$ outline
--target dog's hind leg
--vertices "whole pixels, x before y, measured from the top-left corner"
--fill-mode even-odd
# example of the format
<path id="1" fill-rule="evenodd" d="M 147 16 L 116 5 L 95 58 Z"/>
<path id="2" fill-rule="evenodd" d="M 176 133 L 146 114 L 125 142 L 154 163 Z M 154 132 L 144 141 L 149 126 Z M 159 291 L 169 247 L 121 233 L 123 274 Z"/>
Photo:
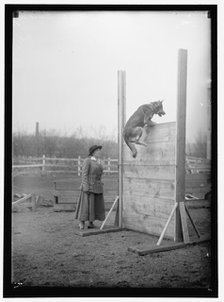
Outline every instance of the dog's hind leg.
<path id="1" fill-rule="evenodd" d="M 136 141 L 133 143 L 147 147 L 148 145 L 146 143 L 138 141 Z"/>
<path id="2" fill-rule="evenodd" d="M 137 156 L 137 151 L 134 144 L 136 143 L 141 136 L 142 134 L 142 129 L 139 127 L 135 127 L 137 128 L 128 129 L 124 129 L 123 134 L 124 139 L 127 145 L 130 149 L 134 158 Z"/>
<path id="3" fill-rule="evenodd" d="M 130 139 L 130 142 L 140 145 L 147 147 L 148 145 L 146 143 L 139 141 L 143 133 L 142 128 L 140 127 L 136 127 L 134 132 L 133 133 L 134 136 Z"/>

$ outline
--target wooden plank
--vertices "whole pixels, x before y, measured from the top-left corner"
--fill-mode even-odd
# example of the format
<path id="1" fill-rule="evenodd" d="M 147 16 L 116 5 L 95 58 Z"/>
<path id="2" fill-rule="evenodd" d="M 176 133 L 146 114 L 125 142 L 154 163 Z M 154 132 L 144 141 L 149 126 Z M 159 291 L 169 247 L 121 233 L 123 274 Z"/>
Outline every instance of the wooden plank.
<path id="1" fill-rule="evenodd" d="M 119 199 L 119 196 L 117 196 L 116 199 L 115 199 L 113 204 L 107 215 L 100 228 L 102 230 L 111 213 L 113 210 Z"/>
<path id="2" fill-rule="evenodd" d="M 63 195 L 59 196 L 58 194 L 58 202 L 59 204 L 66 203 L 77 203 L 79 198 L 79 195 L 70 195 L 72 196 L 67 195 Z M 104 201 L 105 203 L 109 203 L 114 201 L 114 195 L 112 196 L 104 196 Z"/>
<path id="3" fill-rule="evenodd" d="M 74 212 L 76 208 L 76 203 L 66 203 L 68 204 L 63 203 L 61 204 L 55 204 L 54 207 L 54 211 L 57 212 L 65 212 L 63 211 L 67 212 L 65 211 L 70 212 Z"/>
<path id="4" fill-rule="evenodd" d="M 130 177 L 146 178 L 153 179 L 158 179 L 173 180 L 174 182 L 175 176 L 175 166 L 128 166 L 124 166 L 123 173 L 123 178 Z"/>
<path id="5" fill-rule="evenodd" d="M 126 75 L 125 71 L 118 71 L 118 144 L 119 148 L 118 153 L 118 163 L 119 183 L 119 227 L 122 227 L 122 220 L 123 200 L 123 165 L 122 167 L 123 159 L 123 135 L 122 137 L 123 130 L 125 123 L 126 117 L 125 119 L 126 109 Z"/>
<path id="6" fill-rule="evenodd" d="M 186 183 L 186 185 L 185 190 L 192 189 L 190 188 L 195 189 L 193 188 L 198 189 L 196 188 L 201 189 L 208 187 L 211 187 L 211 185 L 207 183 L 197 182 L 189 182 L 191 183 Z"/>
<path id="7" fill-rule="evenodd" d="M 185 200 L 185 204 L 189 207 L 187 208 L 210 208 L 211 206 L 211 201 L 203 199 L 199 199 L 197 200 Z"/>
<path id="8" fill-rule="evenodd" d="M 178 75 L 177 80 L 178 78 L 177 89 L 177 122 L 176 127 L 177 131 L 176 136 L 176 167 L 177 165 L 176 174 L 176 194 L 175 199 L 178 203 L 185 199 L 185 145 L 186 141 L 185 137 L 186 129 L 186 97 L 187 75 L 187 50 L 183 49 L 179 49 L 178 54 Z M 181 220 L 179 211 L 179 207 L 178 207 L 175 214 L 175 241 L 182 241 Z"/>
<path id="9" fill-rule="evenodd" d="M 175 211 L 177 207 L 178 203 L 175 203 L 170 214 L 166 223 L 163 230 L 157 243 L 157 245 L 158 247 L 161 243 L 164 237 L 170 223 Z"/>
<path id="10" fill-rule="evenodd" d="M 32 194 L 29 194 L 21 198 L 16 201 L 12 202 L 12 206 L 16 205 L 25 201 L 28 199 L 30 199 L 32 196 Z"/>
<path id="11" fill-rule="evenodd" d="M 211 175 L 209 174 L 205 174 L 201 173 L 199 174 L 186 174 L 185 178 L 186 182 L 193 181 L 202 181 L 206 182 L 207 180 L 207 182 L 211 180 Z"/>
<path id="12" fill-rule="evenodd" d="M 106 233 L 117 232 L 122 230 L 121 228 L 112 226 L 113 227 L 108 227 L 104 229 L 100 230 L 102 229 L 83 229 L 85 230 L 74 229 L 74 234 L 84 237 L 94 235 L 98 235 Z"/>
<path id="13" fill-rule="evenodd" d="M 181 242 L 179 243 L 167 243 L 161 246 L 152 245 L 148 245 L 144 244 L 140 246 L 132 246 L 128 248 L 128 252 L 129 251 L 136 253 L 141 256 L 143 256 L 149 254 L 161 252 L 169 251 L 173 250 L 187 247 L 191 245 L 194 245 L 206 242 L 210 240 L 210 237 L 208 236 L 204 236 L 200 238 L 201 239 L 190 241 L 192 242 L 186 243 Z"/>
<path id="14" fill-rule="evenodd" d="M 193 195 L 199 198 L 204 198 L 204 196 L 207 192 L 211 191 L 211 185 L 210 187 L 196 188 L 187 188 L 186 190 L 186 194 L 188 193 Z"/>
<path id="15" fill-rule="evenodd" d="M 156 159 L 154 160 L 152 159 L 154 158 L 146 160 L 142 159 L 137 160 L 134 162 L 130 160 L 126 160 L 123 164 L 124 168 L 126 166 L 135 167 L 135 166 L 140 168 L 141 167 L 145 166 L 146 167 L 154 167 L 158 166 L 162 167 L 171 166 L 175 166 L 175 161 L 173 160 L 160 160 Z"/>
<path id="16" fill-rule="evenodd" d="M 138 154 L 135 161 L 133 158 L 129 148 L 125 144 L 124 147 L 124 163 L 127 162 L 138 163 L 139 161 L 149 163 L 155 161 L 169 162 L 174 163 L 175 155 L 175 143 L 173 142 L 161 142 L 157 143 L 151 144 L 149 142 L 147 147 L 138 145 L 135 145 L 135 146 L 137 150 Z"/>
<path id="17" fill-rule="evenodd" d="M 189 178 L 185 179 L 185 185 L 196 183 L 201 184 L 199 183 L 205 184 L 209 184 L 211 183 L 210 178 L 206 177 L 208 178 L 202 177 L 204 178 L 197 177 L 199 178 Z"/>
<path id="18" fill-rule="evenodd" d="M 56 190 L 55 195 L 60 196 L 75 196 L 80 194 L 80 190 L 74 191 L 66 191 L 62 190 L 64 191 L 60 190 L 62 191 L 57 191 Z"/>
<path id="19" fill-rule="evenodd" d="M 137 214 L 127 210 L 123 212 L 123 227 L 129 229 L 154 235 L 159 236 L 160 236 L 161 233 L 166 223 L 167 219 L 159 218 L 152 215 L 143 214 L 137 213 Z M 174 233 L 174 219 L 172 218 L 165 235 L 165 238 L 173 239 Z"/>
<path id="20" fill-rule="evenodd" d="M 56 183 L 55 186 L 55 190 L 62 191 L 76 191 L 80 190 L 80 184 L 74 183 Z"/>
<path id="21" fill-rule="evenodd" d="M 65 199 L 67 198 L 62 198 L 58 200 L 58 204 L 77 204 L 77 201 L 78 197 L 77 199 L 73 198 L 68 199 L 70 198 Z"/>
<path id="22" fill-rule="evenodd" d="M 187 220 L 185 208 L 184 202 L 179 202 L 180 212 L 181 219 L 182 231 L 184 242 L 184 243 L 188 243 L 190 241 L 189 236 L 188 228 L 187 224 Z"/>
<path id="23" fill-rule="evenodd" d="M 167 142 L 171 141 L 170 142 L 175 141 L 176 129 L 176 122 L 169 122 L 165 123 L 159 123 L 152 127 L 144 127 L 142 136 L 140 140 L 150 145 L 152 142 L 152 144 L 158 142 L 156 143 Z"/>
<path id="24" fill-rule="evenodd" d="M 43 164 L 33 164 L 29 165 L 13 165 L 12 167 L 13 169 L 18 168 L 32 168 L 36 167 L 39 168 L 43 167 Z"/>
<path id="25" fill-rule="evenodd" d="M 124 212 L 128 211 L 130 212 L 149 215 L 160 218 L 167 219 L 171 211 L 174 204 L 173 200 L 157 198 L 151 198 L 147 196 L 140 196 L 135 194 L 131 194 L 129 195 L 125 195 L 124 198 Z"/>
<path id="26" fill-rule="evenodd" d="M 171 181 L 169 181 L 165 182 L 164 180 L 160 181 L 160 180 L 147 179 L 129 178 L 130 179 L 125 178 L 123 182 L 124 192 L 126 192 L 130 195 L 131 194 L 136 194 L 140 196 L 142 195 L 146 195 L 150 197 L 158 197 L 170 199 L 174 199 L 175 189 L 175 184 Z"/>

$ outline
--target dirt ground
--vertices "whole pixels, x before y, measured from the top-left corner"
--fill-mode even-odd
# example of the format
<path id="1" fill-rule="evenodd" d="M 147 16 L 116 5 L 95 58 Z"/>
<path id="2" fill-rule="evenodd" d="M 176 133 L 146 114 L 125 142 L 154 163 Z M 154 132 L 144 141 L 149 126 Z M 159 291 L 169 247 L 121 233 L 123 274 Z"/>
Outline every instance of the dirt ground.
<path id="1" fill-rule="evenodd" d="M 12 252 L 13 282 L 21 283 L 25 286 L 44 286 L 49 287 L 53 286 L 70 287 L 111 287 L 156 288 L 209 288 L 211 281 L 211 254 L 209 242 L 180 249 L 143 256 L 128 251 L 128 247 L 147 243 L 151 244 L 156 242 L 158 238 L 141 233 L 127 230 L 84 237 L 76 235 L 74 231 L 78 227 L 78 223 L 74 218 L 74 212 L 55 212 L 53 207 L 39 207 L 36 211 L 26 208 L 12 214 Z M 203 234 L 208 234 L 210 229 L 210 208 L 195 208 L 190 211 L 199 231 Z M 14 185 L 20 193 L 25 190 L 25 185 L 30 188 L 30 193 L 35 185 L 39 184 L 38 191 L 48 192 L 46 178 L 42 185 L 37 180 L 31 184 L 31 178 L 20 179 L 14 180 Z M 113 222 L 112 217 L 108 224 Z"/>

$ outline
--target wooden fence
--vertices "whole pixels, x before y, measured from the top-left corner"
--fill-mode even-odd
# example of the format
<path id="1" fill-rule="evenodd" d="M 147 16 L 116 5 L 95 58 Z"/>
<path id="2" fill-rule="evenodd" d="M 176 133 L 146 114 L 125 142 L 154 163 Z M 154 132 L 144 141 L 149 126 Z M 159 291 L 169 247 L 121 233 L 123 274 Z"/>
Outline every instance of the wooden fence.
<path id="1" fill-rule="evenodd" d="M 57 158 L 47 157 L 44 155 L 41 157 L 25 157 L 21 156 L 14 159 L 14 163 L 12 167 L 13 169 L 13 173 L 20 172 L 27 173 L 31 170 L 36 169 L 44 173 L 46 172 L 51 173 L 65 173 L 78 174 L 76 175 L 81 176 L 82 166 L 84 159 L 79 156 L 78 158 Z M 195 174 L 204 173 L 209 174 L 211 170 L 211 161 L 203 158 L 198 158 L 190 156 L 186 156 L 186 174 Z M 102 159 L 102 163 L 104 168 L 104 173 L 111 174 L 118 173 L 118 159 L 113 159 L 109 157 Z"/>
<path id="2" fill-rule="evenodd" d="M 76 175 L 81 176 L 82 166 L 84 159 L 79 156 L 78 158 L 55 158 L 47 157 L 44 155 L 41 157 L 19 157 L 15 159 L 12 168 L 14 174 L 21 172 L 25 173 L 30 171 L 36 169 L 44 173 L 65 173 L 78 174 Z M 103 165 L 104 169 L 104 173 L 110 174 L 117 173 L 118 169 L 117 167 L 118 163 L 118 159 L 107 158 L 103 158 L 101 161 Z"/>

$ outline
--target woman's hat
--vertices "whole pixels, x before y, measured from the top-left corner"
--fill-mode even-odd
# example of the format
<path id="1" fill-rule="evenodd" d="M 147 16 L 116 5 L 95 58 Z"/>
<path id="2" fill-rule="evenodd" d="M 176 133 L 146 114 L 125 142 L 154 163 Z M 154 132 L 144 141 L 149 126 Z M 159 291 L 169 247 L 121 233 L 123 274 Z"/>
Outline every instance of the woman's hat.
<path id="1" fill-rule="evenodd" d="M 98 149 L 102 149 L 102 146 L 98 145 L 94 145 L 90 147 L 89 150 L 89 156 L 91 156 L 94 152 L 95 151 Z"/>

